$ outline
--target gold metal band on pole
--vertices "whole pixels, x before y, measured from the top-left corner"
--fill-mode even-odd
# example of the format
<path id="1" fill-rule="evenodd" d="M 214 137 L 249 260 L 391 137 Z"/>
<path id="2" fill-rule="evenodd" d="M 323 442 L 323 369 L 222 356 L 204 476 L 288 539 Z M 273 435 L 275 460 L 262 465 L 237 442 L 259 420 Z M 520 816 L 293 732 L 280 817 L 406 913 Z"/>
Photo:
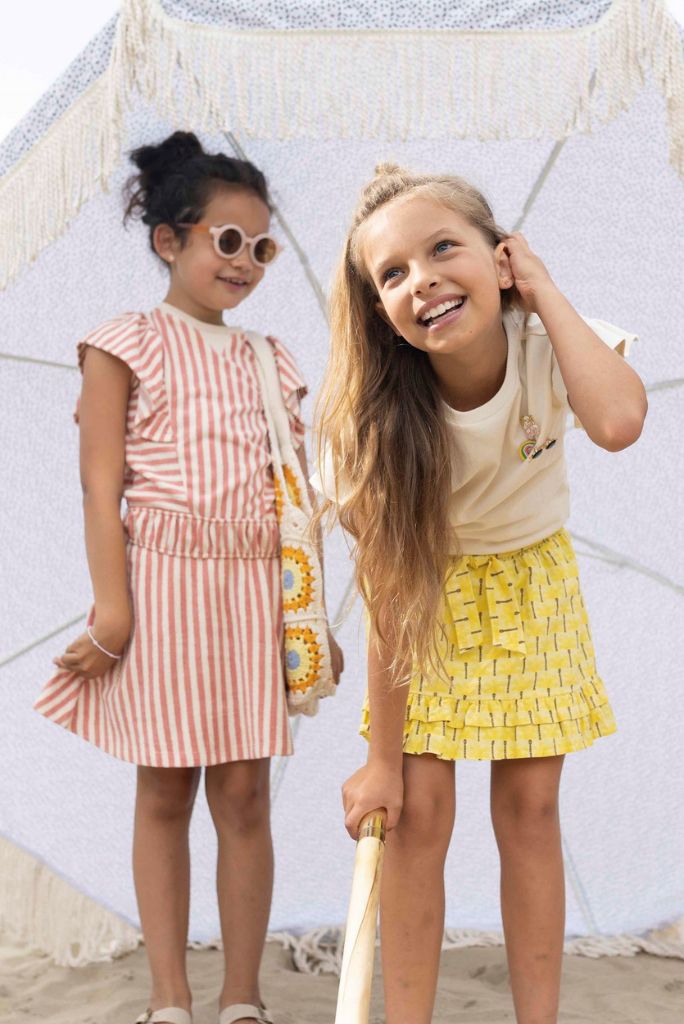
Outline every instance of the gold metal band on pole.
<path id="1" fill-rule="evenodd" d="M 358 839 L 369 837 L 377 838 L 384 843 L 386 834 L 385 825 L 385 817 L 383 813 L 379 812 L 374 812 L 362 820 L 359 832 Z"/>

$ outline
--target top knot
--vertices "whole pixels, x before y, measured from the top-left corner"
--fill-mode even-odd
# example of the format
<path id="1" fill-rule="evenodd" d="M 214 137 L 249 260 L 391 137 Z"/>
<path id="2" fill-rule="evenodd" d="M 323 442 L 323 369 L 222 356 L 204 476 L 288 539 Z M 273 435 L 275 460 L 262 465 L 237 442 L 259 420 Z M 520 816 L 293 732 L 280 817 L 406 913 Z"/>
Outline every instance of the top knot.
<path id="1" fill-rule="evenodd" d="M 204 154 L 203 148 L 195 133 L 177 131 L 157 145 L 145 145 L 135 150 L 130 154 L 132 162 L 138 167 L 144 177 L 144 181 L 149 184 L 154 184 L 163 179 L 166 175 L 175 170 L 182 164 L 193 158 Z"/>
<path id="2" fill-rule="evenodd" d="M 375 176 L 380 177 L 397 175 L 402 173 L 402 168 L 398 164 L 391 162 L 383 162 L 375 165 Z"/>

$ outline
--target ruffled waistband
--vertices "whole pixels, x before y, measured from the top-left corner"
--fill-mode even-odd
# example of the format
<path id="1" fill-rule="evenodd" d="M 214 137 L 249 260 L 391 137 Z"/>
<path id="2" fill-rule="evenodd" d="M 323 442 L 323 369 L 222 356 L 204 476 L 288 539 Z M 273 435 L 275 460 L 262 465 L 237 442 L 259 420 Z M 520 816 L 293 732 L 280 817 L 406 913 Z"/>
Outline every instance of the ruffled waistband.
<path id="1" fill-rule="evenodd" d="M 162 553 L 183 557 L 202 558 L 269 558 L 278 557 L 280 550 L 279 528 L 276 520 L 228 520 L 204 519 L 181 513 L 156 508 L 130 505 L 124 519 L 124 525 L 130 543 Z"/>

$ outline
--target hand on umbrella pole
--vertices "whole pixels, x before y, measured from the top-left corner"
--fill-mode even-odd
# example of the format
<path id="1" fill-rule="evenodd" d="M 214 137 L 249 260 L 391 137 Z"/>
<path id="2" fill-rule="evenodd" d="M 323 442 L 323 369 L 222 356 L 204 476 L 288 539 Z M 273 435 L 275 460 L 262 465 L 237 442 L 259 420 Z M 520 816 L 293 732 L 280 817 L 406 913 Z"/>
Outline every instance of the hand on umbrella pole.
<path id="1" fill-rule="evenodd" d="M 335 1024 L 368 1024 L 382 863 L 384 851 L 386 813 L 383 808 L 366 815 L 360 823 L 345 936 Z"/>

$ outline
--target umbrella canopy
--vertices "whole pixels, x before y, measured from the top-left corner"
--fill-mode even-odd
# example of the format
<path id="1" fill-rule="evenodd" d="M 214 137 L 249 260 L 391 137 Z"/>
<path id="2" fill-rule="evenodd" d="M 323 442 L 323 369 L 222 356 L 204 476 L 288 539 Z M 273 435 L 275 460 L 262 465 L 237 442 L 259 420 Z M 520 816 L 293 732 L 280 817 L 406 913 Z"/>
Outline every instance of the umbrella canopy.
<path id="1" fill-rule="evenodd" d="M 137 915 L 129 862 L 135 772 L 40 718 L 30 709 L 39 686 L 52 673 L 51 659 L 81 627 L 91 596 L 83 548 L 76 434 L 71 414 L 80 386 L 74 343 L 98 323 L 125 310 L 151 309 L 164 295 L 165 280 L 140 227 L 122 230 L 120 193 L 128 149 L 182 127 L 199 131 L 206 147 L 246 156 L 265 170 L 276 200 L 275 226 L 286 249 L 260 288 L 234 313 L 240 324 L 277 335 L 292 349 L 315 395 L 327 355 L 326 291 L 356 195 L 380 158 L 419 169 L 457 172 L 482 187 L 503 226 L 523 229 L 562 289 L 584 314 L 607 319 L 640 335 L 633 362 L 649 388 L 650 412 L 640 443 L 620 454 L 607 454 L 575 430 L 566 441 L 573 502 L 571 520 L 599 664 L 617 716 L 619 733 L 565 764 L 562 800 L 568 888 L 568 934 L 601 936 L 645 931 L 684 916 L 684 884 L 680 868 L 684 825 L 684 774 L 681 770 L 681 638 L 684 633 L 684 553 L 676 538 L 683 508 L 684 459 L 680 446 L 684 368 L 682 265 L 684 254 L 684 70 L 681 36 L 659 1 L 474 3 L 411 4 L 292 2 L 260 5 L 194 0 L 131 0 L 0 148 L 0 266 L 3 277 L 0 382 L 4 412 L 1 705 L 7 728 L 1 751 L 1 922 L 65 960 L 96 957 L 134 942 Z M 347 600 L 351 570 L 345 540 L 337 531 L 326 542 L 328 604 L 348 611 L 338 633 L 348 663 L 339 695 L 297 728 L 296 757 L 274 764 L 273 809 L 277 872 L 271 928 L 299 931 L 343 922 L 354 850 L 343 828 L 339 787 L 366 754 L 356 729 L 366 680 L 360 603 Z M 484 764 L 458 763 L 459 814 L 447 868 L 447 923 L 458 929 L 500 931 L 497 854 L 488 815 L 489 772 Z M 199 802 L 192 827 L 193 875 L 191 938 L 207 942 L 219 932 L 214 893 L 214 838 L 205 806 Z"/>

